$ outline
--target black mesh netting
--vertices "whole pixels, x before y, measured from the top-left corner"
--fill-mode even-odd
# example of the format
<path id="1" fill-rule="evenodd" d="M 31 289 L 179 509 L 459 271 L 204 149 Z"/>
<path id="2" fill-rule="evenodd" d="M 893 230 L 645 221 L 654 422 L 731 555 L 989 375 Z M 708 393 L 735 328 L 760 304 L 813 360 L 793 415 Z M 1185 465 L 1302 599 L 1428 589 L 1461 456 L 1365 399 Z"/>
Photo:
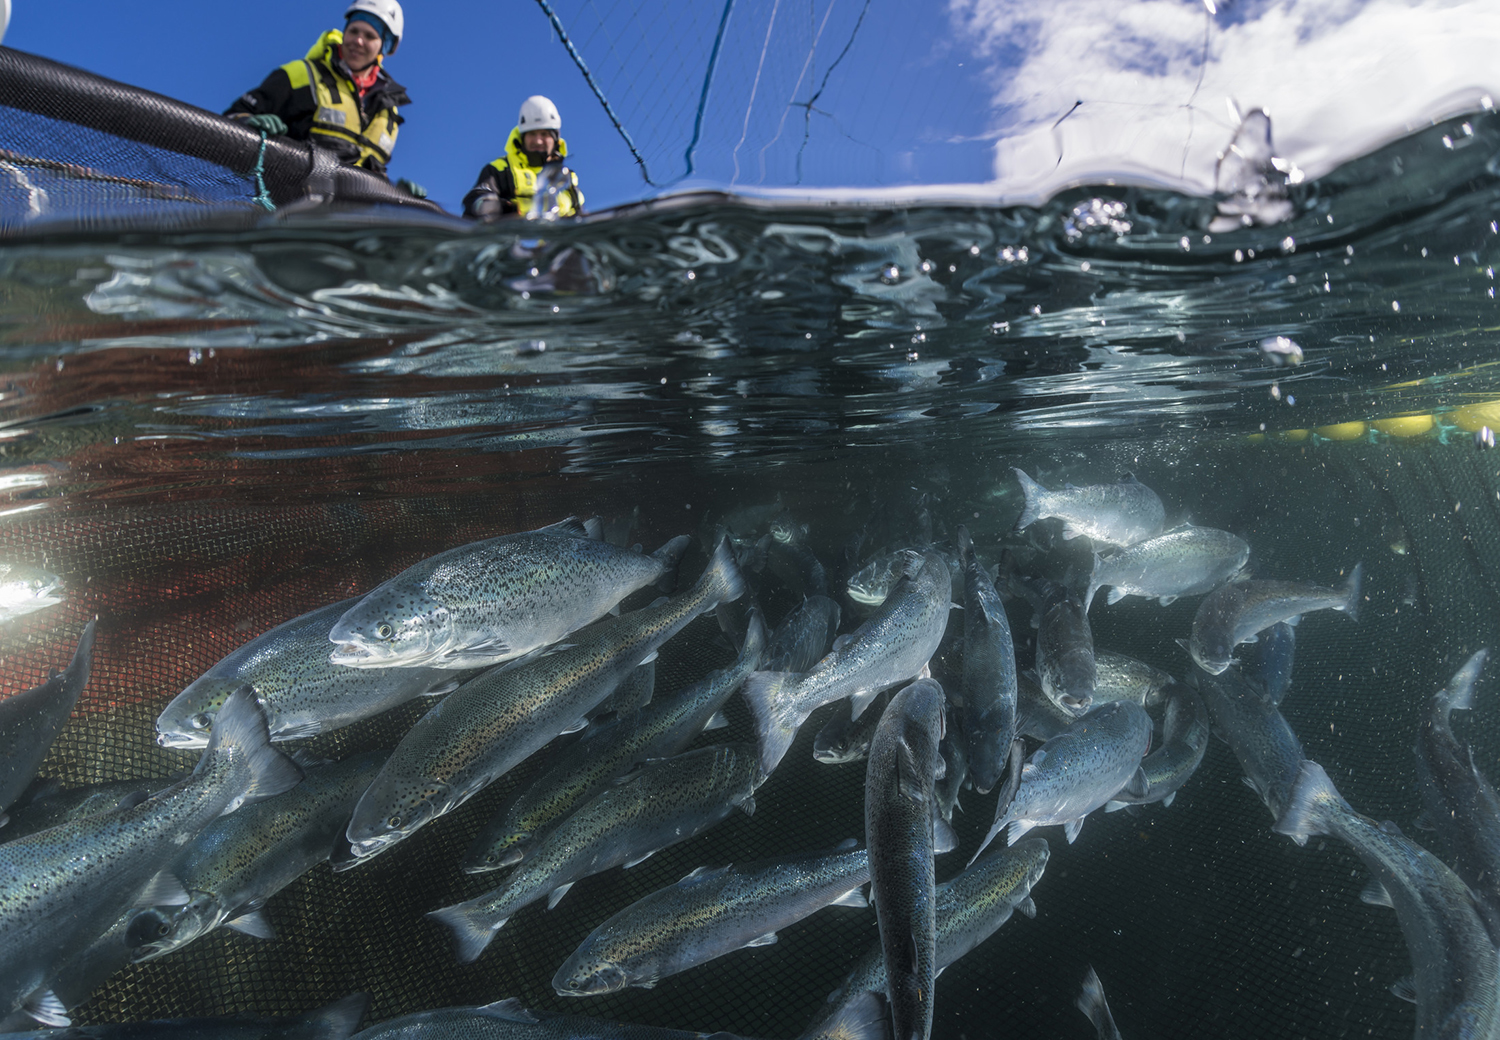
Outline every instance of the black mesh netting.
<path id="1" fill-rule="evenodd" d="M 1267 811 L 1241 783 L 1233 756 L 1218 742 L 1171 808 L 1091 816 L 1073 847 L 1048 827 L 1054 858 L 1035 891 L 1038 917 L 1017 919 L 940 979 L 935 1037 L 1090 1035 L 1072 1003 L 1086 963 L 1096 965 L 1127 1037 L 1410 1036 L 1413 1015 L 1386 987 L 1409 970 L 1394 914 L 1359 903 L 1365 872 L 1339 843 L 1315 839 L 1304 849 L 1270 832 Z M 581 939 L 610 913 L 695 867 L 823 848 L 861 834 L 864 765 L 822 766 L 809 753 L 827 709 L 811 718 L 776 774 L 757 794 L 758 809 L 643 862 L 582 881 L 550 912 L 539 903 L 515 915 L 475 965 L 456 964 L 448 933 L 421 914 L 492 887 L 499 875 L 464 876 L 456 862 L 484 820 L 541 764 L 542 756 L 387 854 L 342 875 L 321 866 L 273 899 L 267 910 L 280 938 L 263 942 L 222 930 L 168 957 L 118 974 L 76 1016 L 84 1022 L 235 1012 L 296 1013 L 359 990 L 373 994 L 369 1022 L 418 1009 L 517 997 L 529 1005 L 622 1020 L 776 1037 L 797 1036 L 876 933 L 873 912 L 832 907 L 785 931 L 776 945 L 741 951 L 642 991 L 569 1002 L 552 994 L 550 977 Z M 678 503 L 653 518 L 642 490 L 608 496 L 609 484 L 525 479 L 498 493 L 283 506 L 179 505 L 18 514 L 0 529 L 0 552 L 60 572 L 71 591 L 65 604 L 20 620 L 0 637 L 5 689 L 23 689 L 65 664 L 86 617 L 101 616 L 93 677 L 43 771 L 70 783 L 171 774 L 194 759 L 153 744 L 153 718 L 170 697 L 229 650 L 286 618 L 364 589 L 438 548 L 579 513 L 644 512 L 635 536 L 650 546 L 687 528 Z M 1283 709 L 1307 748 L 1362 811 L 1409 826 L 1417 808 L 1410 746 L 1428 697 L 1470 650 L 1495 641 L 1499 482 L 1493 455 L 1436 443 L 1425 445 L 1226 448 L 1206 465 L 1142 462 L 1136 473 L 1194 521 L 1244 532 L 1259 574 L 1330 581 L 1360 558 L 1367 564 L 1369 604 L 1358 626 L 1333 613 L 1310 614 L 1299 629 L 1296 677 Z M 694 513 L 782 495 L 815 528 L 826 517 L 830 556 L 846 519 L 845 472 L 785 469 L 776 488 L 721 485 L 700 475 L 659 485 L 700 488 Z M 1093 611 L 1097 643 L 1181 672 L 1173 639 L 1186 634 L 1195 604 L 1128 601 Z M 732 657 L 712 619 L 699 619 L 661 651 L 656 695 L 665 696 Z M 316 741 L 313 750 L 333 756 L 393 743 L 422 707 L 413 705 Z M 968 791 L 956 818 L 962 851 L 940 861 L 940 879 L 958 871 L 988 824 L 993 800 Z M 1455 720 L 1492 772 L 1497 747 L 1491 678 L 1473 719 Z M 716 740 L 751 739 L 748 715 L 737 697 Z M 945 649 L 934 669 L 951 676 L 957 650 Z M 773 622 L 790 600 L 766 597 Z M 699 551 L 683 564 L 696 575 Z"/>
<path id="2" fill-rule="evenodd" d="M 149 217 L 157 227 L 165 220 L 202 220 L 206 215 L 252 217 L 265 212 L 257 198 L 277 207 L 299 202 L 403 205 L 436 210 L 366 171 L 336 165 L 305 142 L 271 139 L 194 106 L 13 49 L 0 47 L 0 232 L 14 232 L 41 222 L 94 225 Z"/>

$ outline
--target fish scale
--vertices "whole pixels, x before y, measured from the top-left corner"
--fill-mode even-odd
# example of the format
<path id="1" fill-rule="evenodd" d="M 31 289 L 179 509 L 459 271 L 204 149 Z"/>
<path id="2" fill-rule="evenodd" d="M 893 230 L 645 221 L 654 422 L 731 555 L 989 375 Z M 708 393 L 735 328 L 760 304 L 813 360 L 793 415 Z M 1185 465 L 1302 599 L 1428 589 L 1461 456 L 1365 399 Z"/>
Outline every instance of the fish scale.
<path id="1" fill-rule="evenodd" d="M 552 643 L 604 615 L 629 594 L 669 574 L 688 539 L 675 539 L 650 556 L 593 538 L 589 528 L 572 518 L 539 530 L 506 535 L 453 549 L 422 561 L 374 589 L 345 612 L 331 628 L 328 637 L 336 646 L 329 658 L 334 664 L 360 668 L 427 665 L 452 669 L 483 667 L 513 659 Z"/>
<path id="2" fill-rule="evenodd" d="M 849 894 L 869 880 L 868 854 L 860 848 L 827 854 L 823 853 L 717 869 L 699 868 L 677 883 L 640 899 L 595 928 L 556 973 L 552 985 L 560 996 L 587 996 L 612 992 L 631 986 L 649 987 L 666 977 L 744 947 L 774 941 L 775 933 Z"/>
<path id="3" fill-rule="evenodd" d="M 606 790 L 582 806 L 542 840 L 537 849 L 497 889 L 470 900 L 432 912 L 429 916 L 454 929 L 460 961 L 475 960 L 506 921 L 518 910 L 550 894 L 554 904 L 575 881 L 618 865 L 634 863 L 669 845 L 691 838 L 724 819 L 737 807 L 753 813 L 757 758 L 753 745 L 733 744 L 701 749 L 645 765 L 622 784 Z"/>
<path id="4" fill-rule="evenodd" d="M 356 808 L 347 831 L 355 860 L 336 862 L 337 870 L 389 848 L 437 817 L 452 810 L 582 719 L 634 669 L 695 617 L 741 595 L 743 584 L 726 542 L 720 542 L 701 578 L 690 590 L 660 604 L 604 621 L 575 635 L 573 643 L 515 666 L 493 668 L 470 680 L 422 716 L 403 737 Z"/>

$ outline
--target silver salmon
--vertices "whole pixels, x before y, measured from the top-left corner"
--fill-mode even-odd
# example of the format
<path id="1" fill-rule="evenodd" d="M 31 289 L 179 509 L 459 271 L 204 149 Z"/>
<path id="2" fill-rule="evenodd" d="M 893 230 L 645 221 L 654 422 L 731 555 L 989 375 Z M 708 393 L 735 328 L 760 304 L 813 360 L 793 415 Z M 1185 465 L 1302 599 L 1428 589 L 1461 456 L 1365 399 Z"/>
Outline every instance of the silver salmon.
<path id="1" fill-rule="evenodd" d="M 832 651 L 806 673 L 760 672 L 750 675 L 742 694 L 751 707 L 760 739 L 763 773 L 769 776 L 784 755 L 800 726 L 815 709 L 848 696 L 852 701 L 851 717 L 857 720 L 876 693 L 916 676 L 936 650 L 945 631 L 951 604 L 952 583 L 946 563 L 935 553 L 919 554 L 913 551 L 906 555 L 903 576 L 879 609 L 838 649 Z"/>
<path id="2" fill-rule="evenodd" d="M 1165 514 L 1164 507 L 1156 493 L 1130 476 L 1118 483 L 1083 487 L 1068 486 L 1061 491 L 1048 491 L 1018 468 L 1013 468 L 1025 497 L 1025 505 L 1016 525 L 1017 530 L 1023 529 L 1042 518 L 1058 518 L 1064 521 L 1063 536 L 1066 540 L 1085 535 L 1097 543 L 1128 546 L 1155 536 L 1162 531 Z"/>
<path id="3" fill-rule="evenodd" d="M 335 664 L 358 668 L 427 666 L 452 669 L 485 667 L 516 658 L 553 642 L 603 616 L 629 594 L 670 574 L 689 539 L 678 537 L 649 557 L 590 536 L 599 530 L 571 519 L 538 530 L 511 534 L 455 548 L 422 561 L 372 590 L 340 617 L 327 636 L 335 647 L 329 658 Z"/>
<path id="4" fill-rule="evenodd" d="M 552 907 L 578 880 L 622 864 L 632 866 L 665 847 L 690 838 L 714 826 L 737 808 L 753 814 L 757 759 L 752 746 L 741 744 L 708 747 L 646 764 L 620 785 L 602 791 L 559 824 L 497 889 L 461 903 L 430 912 L 427 916 L 453 929 L 459 961 L 473 962 L 516 911 L 546 897 Z"/>
<path id="5" fill-rule="evenodd" d="M 1360 603 L 1363 568 L 1360 564 L 1355 566 L 1345 583 L 1336 589 L 1295 582 L 1250 580 L 1223 586 L 1202 601 L 1195 615 L 1190 640 L 1184 645 L 1198 666 L 1213 674 L 1220 674 L 1231 665 L 1234 646 L 1255 641 L 1258 633 L 1282 621 L 1292 622 L 1311 610 L 1328 609 L 1340 610 L 1356 622 Z"/>
<path id="6" fill-rule="evenodd" d="M 976 792 L 988 794 L 1002 774 L 1016 730 L 1018 679 L 1013 639 L 1007 615 L 993 581 L 977 560 L 968 531 L 961 526 L 957 533 L 960 558 L 964 573 L 964 642 L 961 690 L 963 698 L 963 729 L 967 744 L 968 769 Z"/>
<path id="7" fill-rule="evenodd" d="M 328 630 L 358 599 L 347 599 L 294 618 L 249 641 L 222 659 L 175 697 L 162 712 L 156 723 L 157 741 L 162 747 L 197 748 L 206 747 L 214 716 L 228 696 L 242 685 L 250 685 L 266 714 L 272 741 L 304 739 L 345 726 L 419 697 L 446 694 L 458 686 L 458 677 L 450 670 L 430 667 L 350 668 L 329 662 Z"/>
<path id="8" fill-rule="evenodd" d="M 1251 552 L 1248 544 L 1233 534 L 1212 528 L 1185 525 L 1105 555 L 1095 553 L 1092 573 L 1084 599 L 1084 609 L 1088 609 L 1097 590 L 1108 585 L 1107 603 L 1113 604 L 1129 595 L 1157 599 L 1164 607 L 1180 597 L 1210 593 L 1242 570 Z"/>
<path id="9" fill-rule="evenodd" d="M 938 682 L 922 678 L 896 694 L 887 707 L 870 748 L 865 787 L 865 823 L 871 875 L 871 900 L 876 908 L 895 1038 L 925 1040 L 932 1030 L 933 984 L 936 977 L 935 785 L 941 759 L 937 750 L 943 735 L 945 697 Z"/>
<path id="10" fill-rule="evenodd" d="M 850 849 L 719 868 L 697 868 L 676 884 L 652 893 L 625 908 L 594 929 L 555 974 L 553 988 L 560 996 L 593 996 L 618 991 L 630 986 L 650 988 L 662 979 L 742 948 L 772 944 L 778 932 L 828 905 L 868 906 L 859 889 L 869 880 L 869 857 L 864 849 Z"/>
<path id="11" fill-rule="evenodd" d="M 71 661 L 66 670 L 37 687 L 0 699 L 0 828 L 9 820 L 6 811 L 27 789 L 72 711 L 89 678 L 96 621 L 90 621 L 85 627 Z"/>
<path id="12" fill-rule="evenodd" d="M 495 667 L 470 680 L 421 717 L 407 732 L 356 807 L 347 831 L 354 859 L 334 864 L 340 870 L 385 850 L 461 804 L 562 733 L 581 726 L 586 715 L 630 673 L 697 616 L 741 595 L 744 584 L 726 542 L 720 542 L 698 582 L 688 591 L 656 605 L 613 618 L 576 634 L 568 646 L 512 667 Z"/>

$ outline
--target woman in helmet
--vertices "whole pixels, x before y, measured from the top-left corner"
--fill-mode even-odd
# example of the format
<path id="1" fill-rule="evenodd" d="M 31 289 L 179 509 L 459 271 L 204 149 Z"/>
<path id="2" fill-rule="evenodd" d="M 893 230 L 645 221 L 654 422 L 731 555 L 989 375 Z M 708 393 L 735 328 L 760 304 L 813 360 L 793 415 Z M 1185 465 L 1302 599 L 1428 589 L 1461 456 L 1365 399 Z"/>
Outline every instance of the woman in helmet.
<path id="1" fill-rule="evenodd" d="M 567 143 L 560 138 L 561 119 L 555 105 L 548 98 L 537 95 L 522 103 L 517 125 L 510 133 L 504 154 L 482 168 L 476 184 L 463 199 L 464 215 L 476 219 L 494 219 L 501 216 L 529 212 L 546 164 L 563 160 L 567 154 Z M 577 175 L 561 166 L 557 173 L 562 179 L 556 198 L 558 216 L 573 216 L 581 213 L 584 199 L 578 188 Z"/>
<path id="2" fill-rule="evenodd" d="M 403 12 L 397 0 L 354 0 L 345 12 L 346 24 L 343 30 L 333 29 L 322 34 L 303 60 L 286 63 L 270 73 L 260 86 L 242 95 L 224 114 L 268 134 L 310 141 L 334 153 L 339 161 L 385 176 L 400 123 L 399 106 L 411 103 L 404 87 L 392 79 L 383 67 L 383 57 L 396 51 L 403 33 Z M 420 186 L 403 179 L 397 184 L 419 198 L 427 194 Z"/>

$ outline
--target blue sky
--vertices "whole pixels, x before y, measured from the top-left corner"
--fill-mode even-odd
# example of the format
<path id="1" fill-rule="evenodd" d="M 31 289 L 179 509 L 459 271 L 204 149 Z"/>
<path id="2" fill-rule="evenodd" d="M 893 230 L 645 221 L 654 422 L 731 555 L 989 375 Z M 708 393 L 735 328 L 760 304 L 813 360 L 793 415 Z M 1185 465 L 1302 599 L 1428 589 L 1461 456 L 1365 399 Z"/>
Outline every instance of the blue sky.
<path id="1" fill-rule="evenodd" d="M 738 190 L 910 190 L 912 186 L 968 185 L 973 198 L 1039 200 L 1069 184 L 1134 179 L 1202 193 L 1213 189 L 1216 157 L 1232 137 L 1238 112 L 1261 106 L 1271 113 L 1278 153 L 1314 177 L 1433 118 L 1476 109 L 1485 96 L 1500 97 L 1500 5 L 1491 0 L 1056 0 L 944 0 L 551 0 L 642 152 L 657 187 L 649 185 L 534 0 L 412 0 L 404 43 L 389 68 L 414 96 L 390 170 L 424 184 L 435 199 L 454 211 L 483 164 L 499 154 L 522 99 L 537 92 L 554 98 L 591 210 L 643 197 L 665 188 L 726 185 Z M 279 64 L 300 57 L 323 29 L 341 24 L 343 4 L 311 0 L 265 0 L 253 5 L 157 0 L 147 7 L 121 3 L 16 0 L 6 44 L 219 111 Z M 722 25 L 722 46 L 710 89 L 703 92 L 710 51 Z"/>

